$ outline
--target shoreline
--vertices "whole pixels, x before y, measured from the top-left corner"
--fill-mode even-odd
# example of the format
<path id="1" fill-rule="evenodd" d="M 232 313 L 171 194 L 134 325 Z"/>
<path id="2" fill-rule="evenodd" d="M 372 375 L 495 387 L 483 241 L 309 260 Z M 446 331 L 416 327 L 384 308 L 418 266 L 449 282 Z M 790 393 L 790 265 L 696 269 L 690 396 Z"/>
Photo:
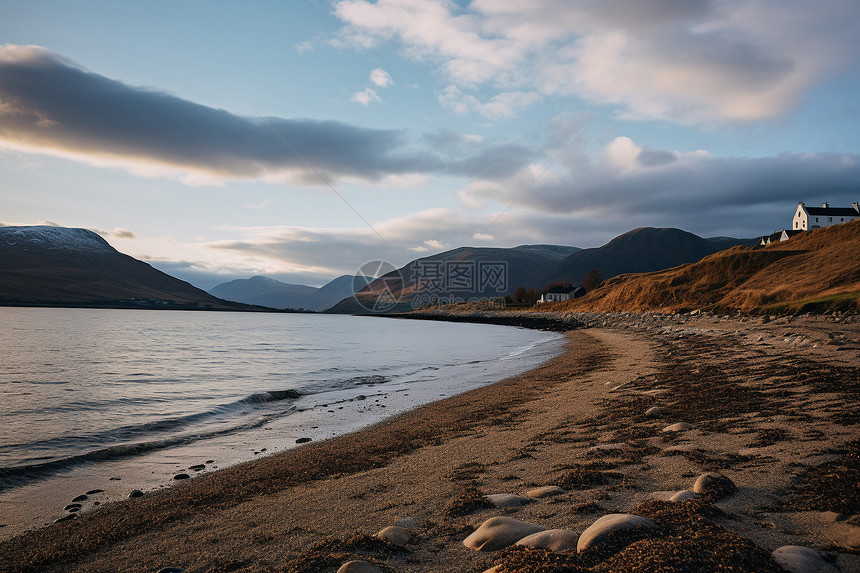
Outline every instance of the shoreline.
<path id="1" fill-rule="evenodd" d="M 525 341 L 519 336 L 507 335 L 517 346 L 511 355 L 466 362 L 435 367 L 432 374 L 419 375 L 418 371 L 402 378 L 379 383 L 298 394 L 288 402 L 289 409 L 277 415 L 257 414 L 259 424 L 240 426 L 205 437 L 190 436 L 163 446 L 121 446 L 117 456 L 94 456 L 92 461 L 81 460 L 43 477 L 22 478 L 18 484 L 0 490 L 0 541 L 43 527 L 70 515 L 64 508 L 76 497 L 96 490 L 74 510 L 78 518 L 109 502 L 122 502 L 133 491 L 151 492 L 175 486 L 182 481 L 175 478 L 184 474 L 196 479 L 202 475 L 273 455 L 298 447 L 303 441 L 320 441 L 374 425 L 385 419 L 448 396 L 497 382 L 512 368 L 520 372 L 528 370 L 562 352 L 562 341 L 555 337 L 534 335 Z"/>
<path id="2" fill-rule="evenodd" d="M 469 551 L 460 543 L 482 520 L 501 514 L 551 527 L 569 528 L 580 532 L 603 513 L 634 511 L 656 492 L 691 486 L 698 472 L 719 468 L 737 484 L 739 492 L 715 504 L 727 517 L 715 518 L 719 526 L 769 552 L 784 544 L 815 546 L 842 571 L 858 570 L 853 506 L 842 512 L 797 509 L 781 492 L 792 487 L 801 474 L 838 458 L 839 448 L 860 437 L 851 417 L 858 404 L 854 393 L 860 349 L 858 326 L 821 319 L 733 320 L 708 317 L 604 317 L 606 325 L 569 332 L 567 352 L 525 374 L 412 410 L 363 430 L 209 474 L 136 500 L 106 506 L 78 521 L 56 525 L 0 543 L 0 568 L 11 570 L 82 571 L 182 567 L 188 572 L 220 569 L 306 571 L 311 562 L 337 570 L 336 560 L 359 556 L 399 571 L 479 571 L 493 564 L 494 555 Z M 528 488 L 562 482 L 567 474 L 594 461 L 599 480 L 580 490 L 567 481 L 564 495 L 514 508 L 480 510 L 460 516 L 449 516 L 444 508 L 469 486 L 486 493 L 522 493 Z M 380 553 L 330 541 L 324 556 L 315 543 L 359 534 L 370 535 L 407 515 L 416 522 L 408 554 Z M 697 402 L 701 385 L 714 380 L 709 392 L 748 393 L 742 404 Z M 669 411 L 665 419 L 643 417 L 644 407 L 662 402 Z M 686 417 L 695 427 L 680 433 L 663 433 L 662 427 Z M 834 376 L 846 382 L 847 390 L 826 381 Z M 813 375 L 794 382 L 792 372 Z M 821 385 L 813 395 L 807 385 Z"/>

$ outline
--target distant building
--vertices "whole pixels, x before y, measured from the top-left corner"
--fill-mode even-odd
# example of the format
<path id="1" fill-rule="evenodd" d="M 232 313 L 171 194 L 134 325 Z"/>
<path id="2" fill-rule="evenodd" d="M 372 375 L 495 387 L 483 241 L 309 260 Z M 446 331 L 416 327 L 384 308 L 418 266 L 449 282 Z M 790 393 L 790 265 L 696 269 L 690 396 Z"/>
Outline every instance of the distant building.
<path id="1" fill-rule="evenodd" d="M 786 230 L 777 231 L 767 236 L 762 237 L 759 243 L 760 246 L 765 246 L 777 242 L 787 241 L 792 237 L 802 232 L 802 230 L 793 230 L 784 229 Z"/>
<path id="2" fill-rule="evenodd" d="M 793 219 L 793 225 L 792 230 L 802 231 L 807 230 L 835 225 L 860 219 L 860 203 L 854 201 L 851 207 L 832 207 L 826 202 L 820 207 L 808 207 L 802 202 L 799 203 Z"/>
<path id="3" fill-rule="evenodd" d="M 575 288 L 565 287 L 554 287 L 549 289 L 546 293 L 542 295 L 538 302 L 539 303 L 560 302 L 580 297 L 586 293 L 585 289 L 581 286 L 576 286 Z"/>

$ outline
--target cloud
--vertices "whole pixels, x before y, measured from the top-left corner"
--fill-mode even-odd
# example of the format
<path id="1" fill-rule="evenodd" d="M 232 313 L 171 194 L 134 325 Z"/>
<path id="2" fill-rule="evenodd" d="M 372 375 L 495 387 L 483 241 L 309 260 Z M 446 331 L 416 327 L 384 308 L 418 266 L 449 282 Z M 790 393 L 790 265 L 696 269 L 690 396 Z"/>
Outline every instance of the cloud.
<path id="1" fill-rule="evenodd" d="M 371 88 L 366 88 L 359 92 L 354 93 L 352 97 L 351 96 L 351 101 L 354 101 L 366 106 L 373 102 L 381 102 L 381 98 L 380 98 L 375 90 Z"/>
<path id="2" fill-rule="evenodd" d="M 61 56 L 36 46 L 0 46 L 0 146 L 26 151 L 57 155 L 101 166 L 121 166 L 137 174 L 154 177 L 180 177 L 188 184 L 219 184 L 226 180 L 251 179 L 321 185 L 321 177 L 329 181 L 345 176 L 375 183 L 391 175 L 434 174 L 466 175 L 486 161 L 517 167 L 525 161 L 512 158 L 510 146 L 473 145 L 468 154 L 446 159 L 427 149 L 403 131 L 365 128 L 334 121 L 269 117 L 245 118 L 224 110 L 200 105 L 160 91 L 131 86 L 85 70 Z M 370 88 L 363 93 L 372 100 L 374 91 Z"/>
<path id="3" fill-rule="evenodd" d="M 246 207 L 253 210 L 258 210 L 266 208 L 271 202 L 270 199 L 267 198 L 256 204 L 246 204 Z"/>
<path id="4" fill-rule="evenodd" d="M 131 239 L 135 238 L 135 233 L 130 230 L 119 227 L 115 227 L 111 234 L 111 235 L 117 238 L 126 239 Z"/>
<path id="5" fill-rule="evenodd" d="M 542 167 L 533 164 L 505 180 L 473 182 L 463 192 L 467 201 L 490 201 L 539 213 L 567 215 L 572 226 L 591 219 L 599 222 L 616 234 L 637 226 L 670 226 L 705 234 L 765 234 L 790 225 L 792 209 L 798 200 L 813 204 L 828 200 L 833 204 L 849 205 L 856 200 L 857 182 L 860 178 L 860 155 L 827 153 L 785 154 L 761 158 L 719 157 L 702 150 L 685 152 L 643 148 L 627 137 L 617 137 L 598 154 L 572 153 L 555 169 L 548 171 L 535 182 L 535 173 L 541 173 Z"/>
<path id="6" fill-rule="evenodd" d="M 369 79 L 372 84 L 378 88 L 387 88 L 394 84 L 394 81 L 388 72 L 381 68 L 376 68 L 370 72 Z"/>
<path id="7" fill-rule="evenodd" d="M 785 2 L 781 0 L 601 0 L 535 0 L 528 2 L 499 2 L 495 0 L 474 0 L 466 6 L 445 0 L 341 0 L 335 4 L 335 15 L 344 23 L 338 42 L 364 49 L 387 43 L 399 44 L 406 58 L 434 64 L 457 89 L 489 85 L 502 93 L 535 92 L 545 95 L 572 95 L 617 106 L 623 116 L 640 119 L 660 119 L 683 123 L 766 120 L 780 116 L 797 105 L 819 83 L 838 73 L 856 73 L 860 59 L 854 43 L 860 34 L 860 5 L 854 0 L 829 0 L 825 8 L 813 2 Z M 460 110 L 480 111 L 475 101 L 449 95 L 439 101 Z M 511 102 L 511 106 L 529 105 L 529 100 Z"/>
<path id="8" fill-rule="evenodd" d="M 497 94 L 489 101 L 485 103 L 480 102 L 476 97 L 468 94 L 462 94 L 455 85 L 448 85 L 438 96 L 438 101 L 444 107 L 451 109 L 459 115 L 465 115 L 472 112 L 476 112 L 490 119 L 502 119 L 512 117 L 527 106 L 540 100 L 541 96 L 534 92 L 508 92 Z"/>

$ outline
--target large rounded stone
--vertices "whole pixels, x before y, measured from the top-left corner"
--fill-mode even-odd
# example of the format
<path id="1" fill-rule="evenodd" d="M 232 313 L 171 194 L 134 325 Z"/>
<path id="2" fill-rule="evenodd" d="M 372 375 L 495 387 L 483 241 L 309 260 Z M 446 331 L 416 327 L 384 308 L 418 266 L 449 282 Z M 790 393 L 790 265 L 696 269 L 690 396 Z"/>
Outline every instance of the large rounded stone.
<path id="1" fill-rule="evenodd" d="M 410 516 L 399 517 L 395 522 L 395 525 L 404 528 L 411 529 L 416 527 L 416 523 L 414 519 Z"/>
<path id="2" fill-rule="evenodd" d="M 549 497 L 566 493 L 566 490 L 558 486 L 551 485 L 547 486 L 544 486 L 532 489 L 526 492 L 526 497 L 537 499 Z"/>
<path id="3" fill-rule="evenodd" d="M 714 472 L 709 472 L 703 474 L 698 477 L 692 489 L 693 493 L 701 495 L 709 495 L 717 499 L 727 496 L 734 492 L 737 488 L 733 481 L 722 474 Z"/>
<path id="4" fill-rule="evenodd" d="M 545 529 L 541 526 L 507 517 L 494 517 L 489 519 L 463 541 L 464 546 L 477 551 L 493 551 L 507 547 L 529 535 Z"/>
<path id="5" fill-rule="evenodd" d="M 537 549 L 544 549 L 555 552 L 575 549 L 580 535 L 572 530 L 556 529 L 538 532 L 530 535 L 515 543 L 519 546 L 524 546 Z"/>
<path id="6" fill-rule="evenodd" d="M 359 560 L 355 560 L 344 563 L 338 570 L 337 573 L 382 573 L 380 568 L 370 562 Z"/>
<path id="7" fill-rule="evenodd" d="M 630 514 L 608 514 L 598 519 L 580 535 L 577 545 L 577 551 L 581 552 L 601 544 L 607 540 L 612 533 L 623 531 L 631 531 L 639 529 L 649 529 L 655 527 L 655 523 L 651 520 L 647 518 Z"/>
<path id="8" fill-rule="evenodd" d="M 514 494 L 508 494 L 503 493 L 499 494 L 494 494 L 484 495 L 485 499 L 491 503 L 495 508 L 516 507 L 521 506 L 531 501 L 530 499 Z"/>
<path id="9" fill-rule="evenodd" d="M 395 545 L 400 546 L 406 545 L 411 540 L 411 534 L 407 529 L 397 526 L 389 526 L 378 532 L 377 537 L 382 540 L 387 541 Z"/>
<path id="10" fill-rule="evenodd" d="M 690 499 L 694 499 L 698 497 L 696 494 L 689 490 L 682 490 L 677 492 L 673 495 L 668 498 L 668 500 L 673 502 L 686 500 Z"/>
<path id="11" fill-rule="evenodd" d="M 839 573 L 837 569 L 825 561 L 818 552 L 810 548 L 799 546 L 784 546 L 775 550 L 772 554 L 775 561 L 784 569 L 790 573 Z"/>

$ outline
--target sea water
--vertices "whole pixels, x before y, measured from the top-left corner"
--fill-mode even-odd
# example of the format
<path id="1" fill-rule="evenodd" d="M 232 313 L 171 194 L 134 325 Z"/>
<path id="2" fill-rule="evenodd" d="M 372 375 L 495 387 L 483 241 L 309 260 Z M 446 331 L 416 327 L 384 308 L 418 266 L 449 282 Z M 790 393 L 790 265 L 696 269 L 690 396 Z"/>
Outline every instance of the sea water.
<path id="1" fill-rule="evenodd" d="M 523 372 L 559 353 L 564 338 L 557 334 L 499 326 L 335 315 L 80 309 L 0 308 L 0 538 L 60 517 L 63 501 L 81 488 L 106 490 L 109 499 L 123 497 L 131 487 L 154 488 L 169 482 L 175 472 L 205 464 L 205 471 L 290 448 L 300 441 L 324 439 L 363 427 L 410 408 Z"/>

